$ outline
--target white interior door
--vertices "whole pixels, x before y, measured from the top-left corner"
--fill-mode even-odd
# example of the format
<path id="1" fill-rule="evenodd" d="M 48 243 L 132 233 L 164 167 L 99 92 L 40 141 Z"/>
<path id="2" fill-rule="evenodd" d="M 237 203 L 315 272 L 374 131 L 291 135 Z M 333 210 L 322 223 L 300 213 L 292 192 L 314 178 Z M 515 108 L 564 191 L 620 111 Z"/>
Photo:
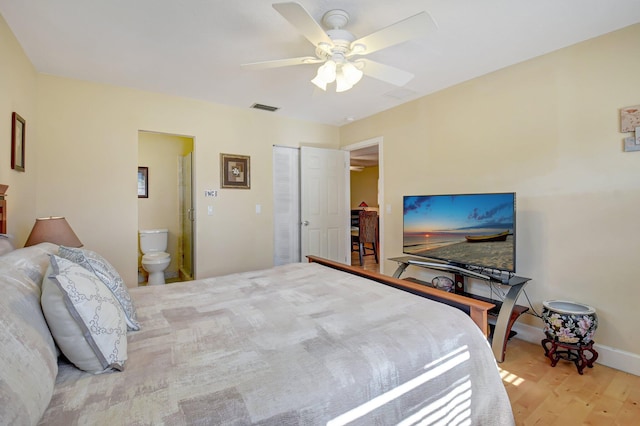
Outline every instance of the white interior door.
<path id="1" fill-rule="evenodd" d="M 350 244 L 349 175 L 349 155 L 348 151 L 315 148 L 309 147 L 302 147 L 300 152 L 301 204 L 301 253 L 303 262 L 306 255 L 315 255 L 350 265 Z"/>
<path id="2" fill-rule="evenodd" d="M 273 146 L 273 182 L 274 204 L 274 266 L 300 262 L 300 185 L 299 180 L 300 158 L 300 152 L 298 148 Z"/>

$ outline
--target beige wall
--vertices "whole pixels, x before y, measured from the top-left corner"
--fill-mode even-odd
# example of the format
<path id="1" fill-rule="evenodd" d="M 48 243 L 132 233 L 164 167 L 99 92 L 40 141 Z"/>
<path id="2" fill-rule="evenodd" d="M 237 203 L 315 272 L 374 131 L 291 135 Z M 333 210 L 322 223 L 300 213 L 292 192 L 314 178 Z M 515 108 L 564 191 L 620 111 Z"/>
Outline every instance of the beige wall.
<path id="1" fill-rule="evenodd" d="M 366 167 L 361 171 L 350 171 L 350 188 L 351 208 L 353 209 L 358 208 L 359 204 L 363 201 L 370 207 L 378 207 L 378 184 L 379 170 L 377 166 L 372 167 Z"/>
<path id="2" fill-rule="evenodd" d="M 338 130 L 333 127 L 282 118 L 275 114 L 262 111 L 237 109 L 204 102 L 44 75 L 39 75 L 39 99 L 40 131 L 48 136 L 40 151 L 38 211 L 45 215 L 50 211 L 66 215 L 85 247 L 96 250 L 112 262 L 129 285 L 137 284 L 138 222 L 138 201 L 136 187 L 132 180 L 138 165 L 138 130 L 194 136 L 194 158 L 196 223 L 196 278 L 272 266 L 273 260 L 272 144 L 298 146 L 302 143 L 331 147 L 338 147 Z M 220 189 L 219 156 L 220 152 L 251 155 L 251 190 L 221 189 L 217 198 L 204 198 L 204 189 Z M 207 216 L 207 205 L 214 206 L 214 215 Z M 262 205 L 262 214 L 256 215 L 256 204 Z"/>
<path id="3" fill-rule="evenodd" d="M 384 136 L 385 200 L 392 212 L 385 215 L 385 247 L 388 258 L 402 253 L 402 195 L 410 194 L 517 191 L 517 273 L 534 279 L 526 289 L 538 312 L 543 300 L 556 299 L 576 300 L 596 307 L 600 320 L 596 342 L 640 355 L 640 342 L 637 338 L 640 262 L 640 222 L 636 219 L 640 206 L 640 152 L 625 153 L 622 149 L 623 134 L 619 133 L 619 111 L 622 107 L 640 104 L 638 73 L 640 66 L 640 24 L 576 45 L 467 82 L 341 128 L 341 144 L 345 145 L 379 136 Z M 541 329 L 541 320 L 528 316 L 522 320 Z M 395 264 L 387 261 L 386 270 L 394 271 Z"/>
<path id="4" fill-rule="evenodd" d="M 14 235 L 14 245 L 19 246 L 23 245 L 35 221 L 36 215 L 36 178 L 37 164 L 36 155 L 39 143 L 37 129 L 38 122 L 36 112 L 36 87 L 37 75 L 34 68 L 28 59 L 4 20 L 0 14 L 0 153 L 0 183 L 10 185 L 7 194 L 8 222 L 7 233 Z M 11 169 L 11 122 L 12 112 L 16 112 L 26 121 L 25 172 L 19 172 Z M 32 194 L 25 198 L 24 194 Z"/>
<path id="5" fill-rule="evenodd" d="M 176 276 L 179 268 L 181 251 L 178 246 L 182 240 L 182 228 L 180 220 L 179 180 L 179 160 L 188 153 L 193 151 L 193 138 L 167 134 L 144 132 L 140 132 L 138 140 L 138 165 L 148 167 L 148 183 L 149 191 L 148 198 L 138 198 L 138 229 L 169 229 L 167 251 L 171 256 L 171 262 L 165 271 L 165 275 L 169 277 Z"/>

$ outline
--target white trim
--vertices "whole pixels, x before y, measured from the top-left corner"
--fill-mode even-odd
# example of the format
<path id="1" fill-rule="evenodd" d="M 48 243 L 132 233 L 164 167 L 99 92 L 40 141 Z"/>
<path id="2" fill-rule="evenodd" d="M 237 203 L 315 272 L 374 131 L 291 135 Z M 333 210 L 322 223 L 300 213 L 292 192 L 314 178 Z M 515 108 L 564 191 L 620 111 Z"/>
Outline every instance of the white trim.
<path id="1" fill-rule="evenodd" d="M 598 358 L 596 363 L 638 376 L 640 376 L 640 355 L 596 343 L 595 342 L 594 347 L 598 353 Z M 512 329 L 519 334 L 515 337 L 535 344 L 540 345 L 540 355 L 545 356 L 540 342 L 545 338 L 544 331 L 540 328 L 521 323 L 515 323 Z M 507 343 L 507 349 L 505 358 L 508 358 L 509 347 Z"/>
<path id="2" fill-rule="evenodd" d="M 380 137 L 376 137 L 355 143 L 351 144 L 341 147 L 342 150 L 345 150 L 350 151 L 365 148 L 371 146 L 377 145 L 381 145 L 383 142 L 383 136 L 378 136 Z"/>

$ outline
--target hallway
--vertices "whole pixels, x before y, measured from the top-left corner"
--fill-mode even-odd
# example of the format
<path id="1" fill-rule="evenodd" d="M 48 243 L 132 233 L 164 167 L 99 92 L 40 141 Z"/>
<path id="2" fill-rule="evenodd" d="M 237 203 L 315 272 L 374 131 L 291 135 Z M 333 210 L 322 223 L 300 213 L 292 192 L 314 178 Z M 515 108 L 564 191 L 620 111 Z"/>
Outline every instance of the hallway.
<path id="1" fill-rule="evenodd" d="M 375 257 L 372 255 L 368 255 L 364 256 L 363 260 L 363 264 L 364 265 L 360 266 L 359 261 L 359 255 L 357 251 L 351 251 L 351 265 L 353 266 L 360 267 L 366 270 L 371 271 L 378 273 L 380 269 L 380 264 L 375 262 Z"/>

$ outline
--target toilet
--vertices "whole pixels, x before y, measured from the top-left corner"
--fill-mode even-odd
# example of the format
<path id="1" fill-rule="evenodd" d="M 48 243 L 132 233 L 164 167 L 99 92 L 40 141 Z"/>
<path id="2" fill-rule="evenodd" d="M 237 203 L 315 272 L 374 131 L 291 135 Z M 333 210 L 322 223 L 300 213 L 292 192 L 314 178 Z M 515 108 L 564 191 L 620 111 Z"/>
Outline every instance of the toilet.
<path id="1" fill-rule="evenodd" d="M 141 262 L 142 266 L 149 274 L 148 281 L 148 285 L 160 285 L 165 284 L 164 270 L 167 268 L 171 260 L 169 253 L 166 253 L 168 237 L 168 229 L 149 229 L 149 230 L 139 230 L 140 244 L 140 249 L 143 254 Z"/>

